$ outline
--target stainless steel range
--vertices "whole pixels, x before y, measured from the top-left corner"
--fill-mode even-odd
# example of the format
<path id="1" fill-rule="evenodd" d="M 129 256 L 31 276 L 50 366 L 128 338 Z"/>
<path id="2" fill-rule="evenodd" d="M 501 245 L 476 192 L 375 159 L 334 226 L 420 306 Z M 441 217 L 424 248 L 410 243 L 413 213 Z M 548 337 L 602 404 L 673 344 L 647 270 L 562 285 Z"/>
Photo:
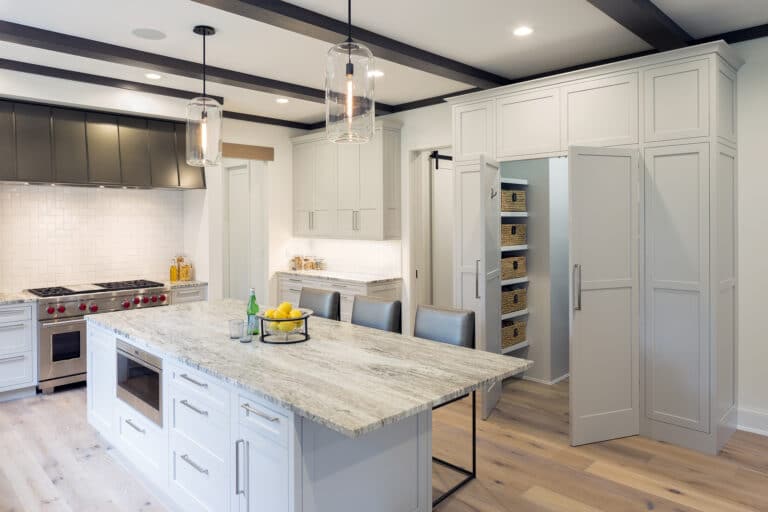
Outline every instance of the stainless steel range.
<path id="1" fill-rule="evenodd" d="M 38 303 L 39 348 L 38 353 L 39 388 L 44 392 L 51 392 L 57 386 L 86 380 L 86 354 L 87 340 L 84 315 L 168 305 L 170 290 L 161 283 L 144 280 L 135 280 L 63 287 L 40 288 L 26 290 L 42 299 Z"/>

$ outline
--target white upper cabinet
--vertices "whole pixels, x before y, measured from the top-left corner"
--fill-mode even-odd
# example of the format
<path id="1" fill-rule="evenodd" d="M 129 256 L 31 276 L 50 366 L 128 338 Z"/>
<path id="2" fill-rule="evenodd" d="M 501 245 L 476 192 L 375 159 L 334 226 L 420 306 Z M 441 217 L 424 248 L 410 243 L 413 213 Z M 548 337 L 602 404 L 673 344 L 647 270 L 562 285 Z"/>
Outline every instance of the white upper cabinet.
<path id="1" fill-rule="evenodd" d="M 735 146 L 737 138 L 737 112 L 736 101 L 737 95 L 736 90 L 736 72 L 727 64 L 720 62 L 718 66 L 716 83 L 717 91 L 717 134 L 719 141 L 731 146 Z"/>
<path id="2" fill-rule="evenodd" d="M 399 125 L 378 121 L 374 138 L 366 144 L 334 144 L 325 140 L 322 134 L 316 133 L 294 138 L 294 235 L 303 237 L 380 240 L 400 237 L 400 136 Z"/>
<path id="3" fill-rule="evenodd" d="M 453 118 L 454 149 L 457 155 L 483 154 L 495 155 L 495 141 L 494 100 L 453 106 Z"/>
<path id="4" fill-rule="evenodd" d="M 650 68 L 644 72 L 645 108 L 645 138 L 647 142 L 674 140 L 709 136 L 709 60 L 697 60 L 681 64 L 671 64 Z"/>
<path id="5" fill-rule="evenodd" d="M 638 73 L 632 73 L 624 75 L 591 80 L 563 87 L 562 92 L 562 122 L 563 150 L 573 145 L 609 146 L 635 144 L 639 143 L 638 96 Z"/>
<path id="6" fill-rule="evenodd" d="M 533 156 L 550 154 L 561 150 L 560 137 L 560 89 L 552 88 L 503 96 L 498 99 L 496 105 L 497 131 L 497 159 L 501 160 L 524 156 Z"/>

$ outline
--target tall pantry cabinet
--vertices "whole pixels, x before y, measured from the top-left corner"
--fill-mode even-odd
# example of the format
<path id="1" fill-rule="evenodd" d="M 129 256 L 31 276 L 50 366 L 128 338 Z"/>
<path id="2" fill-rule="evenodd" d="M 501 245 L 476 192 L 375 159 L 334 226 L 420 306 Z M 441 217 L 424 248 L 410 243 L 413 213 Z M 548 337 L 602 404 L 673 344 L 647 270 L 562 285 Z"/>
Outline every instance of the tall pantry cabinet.
<path id="1" fill-rule="evenodd" d="M 639 401 L 623 402 L 637 409 L 635 433 L 714 454 L 720 450 L 736 427 L 737 397 L 737 249 L 736 74 L 742 62 L 726 43 L 715 42 L 452 98 L 454 147 L 460 158 L 463 147 L 501 161 L 567 156 L 570 147 L 620 148 L 639 154 L 636 192 L 627 194 L 627 201 L 639 201 L 638 220 L 626 228 L 639 242 L 630 268 L 621 271 L 639 275 L 639 299 L 633 307 L 639 320 L 631 325 L 632 339 L 639 339 L 639 361 L 628 361 L 626 366 L 639 368 L 626 393 L 639 394 Z M 601 403 L 594 397 L 578 397 L 579 369 L 571 365 L 571 404 L 589 404 L 593 418 L 619 409 L 618 403 Z M 592 190 L 597 201 L 606 183 L 592 182 L 599 173 L 579 172 L 580 166 L 569 161 L 571 189 Z M 589 353 L 571 330 L 571 358 L 575 352 L 593 362 L 592 373 L 613 364 L 603 352 Z M 591 319 L 587 329 L 601 335 L 608 327 L 603 315 L 575 311 L 572 293 L 571 314 Z M 597 440 L 616 437 L 609 424 L 593 428 Z M 579 275 L 571 275 L 571 290 L 576 289 Z M 586 229 L 601 230 L 600 218 Z"/>

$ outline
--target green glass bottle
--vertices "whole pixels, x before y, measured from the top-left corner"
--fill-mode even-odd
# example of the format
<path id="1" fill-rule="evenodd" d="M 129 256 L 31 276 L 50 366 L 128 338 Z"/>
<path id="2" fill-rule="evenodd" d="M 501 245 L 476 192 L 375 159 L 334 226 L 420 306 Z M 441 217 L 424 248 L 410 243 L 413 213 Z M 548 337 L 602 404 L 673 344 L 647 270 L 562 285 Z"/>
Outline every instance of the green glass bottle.
<path id="1" fill-rule="evenodd" d="M 259 333 L 258 319 L 256 315 L 259 311 L 259 307 L 256 298 L 255 289 L 251 288 L 250 291 L 250 295 L 247 310 L 247 314 L 248 332 L 254 335 L 258 335 Z"/>

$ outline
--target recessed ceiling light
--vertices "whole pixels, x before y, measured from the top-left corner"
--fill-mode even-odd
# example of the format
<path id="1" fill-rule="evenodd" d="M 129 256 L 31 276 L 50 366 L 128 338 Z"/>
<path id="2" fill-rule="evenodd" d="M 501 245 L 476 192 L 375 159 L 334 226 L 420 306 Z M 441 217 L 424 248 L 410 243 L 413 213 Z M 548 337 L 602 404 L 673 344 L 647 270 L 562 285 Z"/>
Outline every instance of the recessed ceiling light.
<path id="1" fill-rule="evenodd" d="M 161 40 L 166 38 L 166 34 L 156 29 L 148 28 L 137 28 L 132 31 L 133 35 L 140 38 L 150 40 Z"/>
<path id="2" fill-rule="evenodd" d="M 521 37 L 527 36 L 533 33 L 533 29 L 531 27 L 525 26 L 519 26 L 513 30 L 513 34 L 516 36 Z"/>
<path id="3" fill-rule="evenodd" d="M 147 79 L 154 80 L 158 80 L 162 78 L 162 75 L 152 72 L 148 72 L 150 73 L 146 73 L 145 76 Z"/>
<path id="4" fill-rule="evenodd" d="M 285 104 L 289 103 L 289 100 L 286 98 L 278 98 L 277 97 L 276 102 L 280 104 Z"/>
<path id="5" fill-rule="evenodd" d="M 368 76 L 370 77 L 379 78 L 384 76 L 384 72 L 380 70 L 372 70 L 368 72 Z"/>

